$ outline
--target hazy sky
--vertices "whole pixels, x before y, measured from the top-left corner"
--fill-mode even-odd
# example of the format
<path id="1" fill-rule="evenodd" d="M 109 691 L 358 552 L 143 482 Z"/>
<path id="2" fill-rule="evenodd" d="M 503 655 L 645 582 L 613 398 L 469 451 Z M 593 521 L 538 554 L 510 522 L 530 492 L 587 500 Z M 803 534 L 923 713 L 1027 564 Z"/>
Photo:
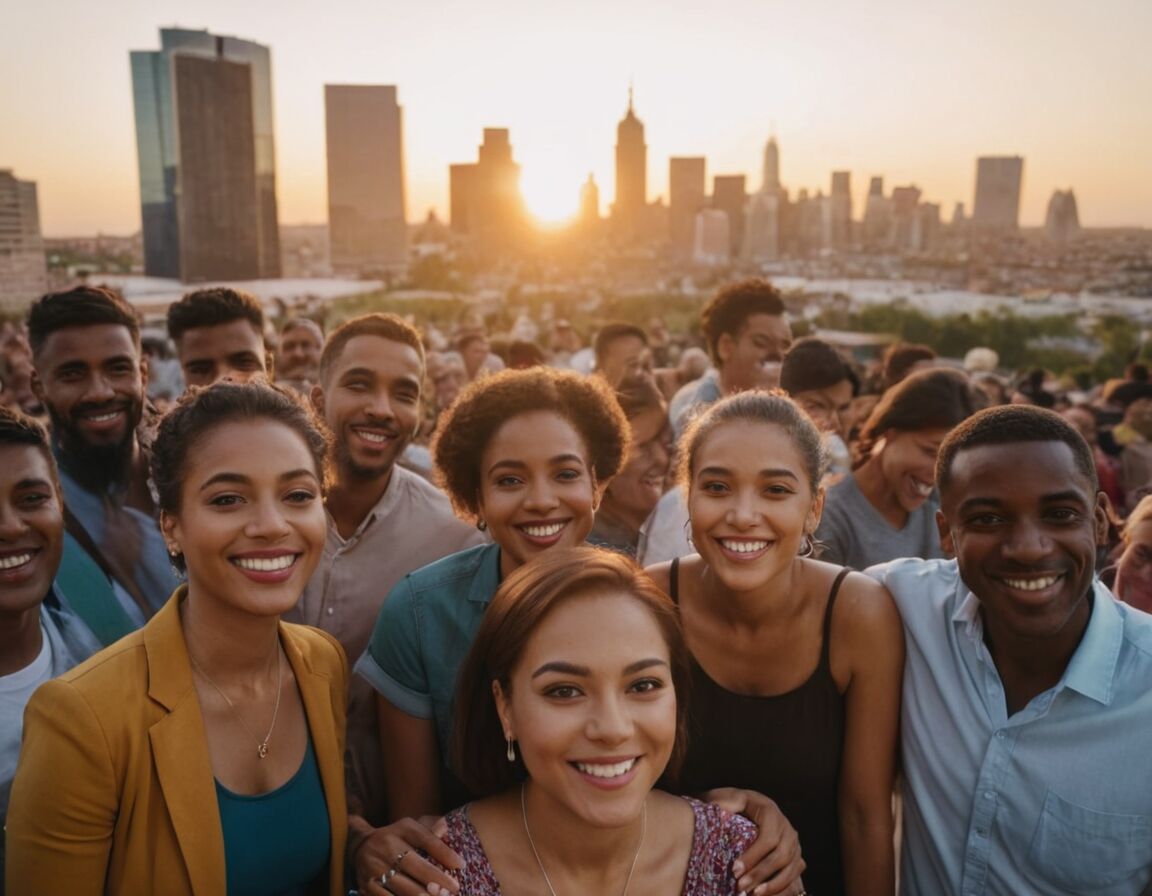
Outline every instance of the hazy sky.
<path id="1" fill-rule="evenodd" d="M 604 211 L 612 197 L 615 126 L 625 109 L 629 79 L 635 82 L 637 112 L 647 128 L 650 199 L 666 194 L 669 155 L 706 155 L 709 174 L 748 173 L 750 187 L 759 186 L 762 148 L 773 127 L 780 143 L 782 179 L 789 188 L 828 189 L 831 169 L 851 169 L 858 216 L 869 176 L 884 175 L 886 188 L 914 182 L 949 215 L 957 200 L 971 208 L 977 155 L 1024 155 L 1023 225 L 1040 224 L 1052 189 L 1074 187 L 1084 225 L 1152 225 L 1152 2 L 1148 0 L 871 0 L 586 0 L 560 4 L 534 0 L 226 0 L 177 3 L 169 0 L 44 0 L 7 5 L 0 77 L 0 166 L 39 183 L 43 231 L 49 235 L 132 232 L 141 226 L 128 50 L 159 48 L 158 27 L 177 25 L 256 40 L 272 47 L 280 216 L 284 224 L 326 220 L 323 83 L 396 83 L 404 110 L 409 218 L 420 219 L 431 206 L 446 213 L 449 163 L 474 160 L 483 126 L 508 126 L 531 208 L 552 216 L 576 209 L 579 186 L 591 171 L 600 185 Z"/>

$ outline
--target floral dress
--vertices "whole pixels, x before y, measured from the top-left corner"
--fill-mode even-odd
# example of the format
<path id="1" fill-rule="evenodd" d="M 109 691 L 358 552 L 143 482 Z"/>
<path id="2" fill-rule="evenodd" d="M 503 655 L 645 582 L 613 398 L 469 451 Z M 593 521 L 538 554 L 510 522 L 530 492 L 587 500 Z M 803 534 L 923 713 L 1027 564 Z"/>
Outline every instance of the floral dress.
<path id="1" fill-rule="evenodd" d="M 755 840 L 758 830 L 754 824 L 741 816 L 735 816 L 714 805 L 684 797 L 692 808 L 694 819 L 694 836 L 681 896 L 735 896 L 738 892 L 731 868 L 733 863 Z M 500 896 L 501 889 L 475 829 L 468 816 L 468 805 L 450 812 L 446 817 L 447 832 L 443 839 L 464 861 L 464 868 L 450 873 L 460 883 L 460 892 L 469 896 Z"/>

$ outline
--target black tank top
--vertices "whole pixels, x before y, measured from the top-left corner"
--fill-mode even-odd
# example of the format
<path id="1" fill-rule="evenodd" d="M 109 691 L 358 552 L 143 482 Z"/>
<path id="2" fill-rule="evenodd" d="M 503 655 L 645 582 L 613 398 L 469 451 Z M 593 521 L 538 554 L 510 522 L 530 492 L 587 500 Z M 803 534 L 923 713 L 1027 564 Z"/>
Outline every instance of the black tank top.
<path id="1" fill-rule="evenodd" d="M 829 594 L 823 622 L 823 640 L 817 668 L 805 683 L 789 693 L 769 696 L 751 696 L 734 693 L 714 682 L 693 658 L 688 751 L 679 786 L 686 793 L 698 794 L 712 788 L 725 786 L 753 790 L 772 798 L 797 831 L 807 868 L 802 877 L 810 896 L 840 896 L 844 890 L 837 803 L 844 732 L 845 704 L 831 673 L 829 658 L 833 608 L 842 581 L 850 570 L 845 568 L 837 575 Z M 670 596 L 679 604 L 678 558 L 670 569 Z"/>

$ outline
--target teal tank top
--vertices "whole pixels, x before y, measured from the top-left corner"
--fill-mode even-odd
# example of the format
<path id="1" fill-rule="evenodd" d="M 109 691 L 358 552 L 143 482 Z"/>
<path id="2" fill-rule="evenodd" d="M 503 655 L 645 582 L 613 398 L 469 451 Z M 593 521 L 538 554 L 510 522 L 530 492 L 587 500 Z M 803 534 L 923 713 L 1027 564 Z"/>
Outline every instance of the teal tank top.
<path id="1" fill-rule="evenodd" d="M 327 868 L 330 858 L 330 819 L 310 736 L 303 761 L 291 779 L 275 790 L 257 796 L 236 794 L 216 782 L 217 799 L 224 839 L 228 896 L 295 896 L 302 893 Z"/>

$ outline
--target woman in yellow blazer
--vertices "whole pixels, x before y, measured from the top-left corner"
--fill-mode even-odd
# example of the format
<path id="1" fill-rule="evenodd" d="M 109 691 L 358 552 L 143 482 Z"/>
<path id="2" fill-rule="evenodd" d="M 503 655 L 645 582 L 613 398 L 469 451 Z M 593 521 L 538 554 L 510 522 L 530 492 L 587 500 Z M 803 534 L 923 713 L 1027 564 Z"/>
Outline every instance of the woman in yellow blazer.
<path id="1" fill-rule="evenodd" d="M 152 471 L 161 510 L 161 526 L 176 565 L 186 567 L 188 582 L 145 627 L 38 690 L 28 705 L 22 750 L 8 813 L 6 885 L 10 896 L 48 893 L 231 896 L 278 893 L 342 893 L 346 822 L 343 764 L 346 663 L 338 642 L 320 631 L 279 622 L 279 615 L 294 605 L 320 557 L 325 533 L 322 491 L 326 442 L 310 412 L 284 391 L 264 385 L 220 384 L 187 397 L 163 421 L 153 449 Z"/>

